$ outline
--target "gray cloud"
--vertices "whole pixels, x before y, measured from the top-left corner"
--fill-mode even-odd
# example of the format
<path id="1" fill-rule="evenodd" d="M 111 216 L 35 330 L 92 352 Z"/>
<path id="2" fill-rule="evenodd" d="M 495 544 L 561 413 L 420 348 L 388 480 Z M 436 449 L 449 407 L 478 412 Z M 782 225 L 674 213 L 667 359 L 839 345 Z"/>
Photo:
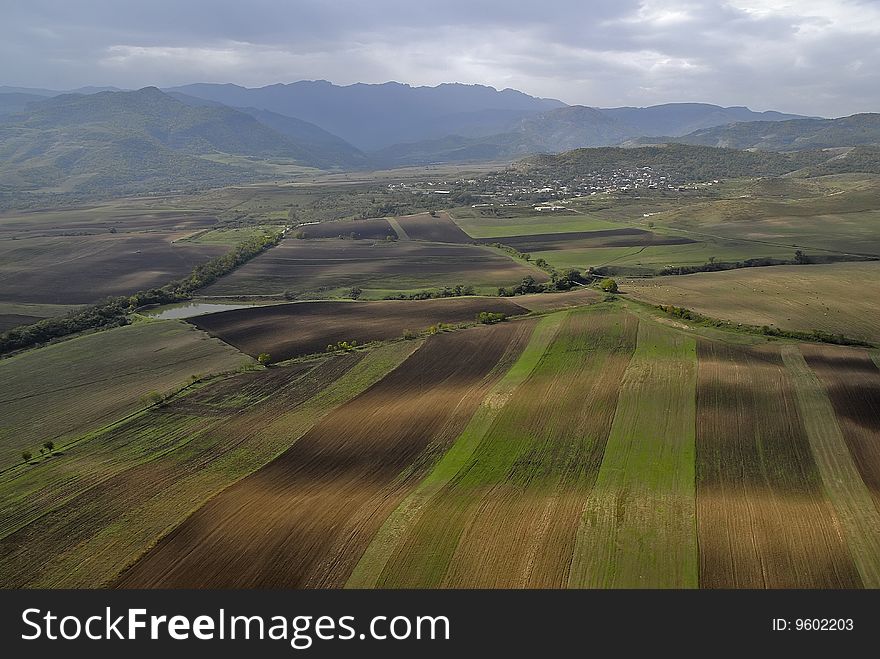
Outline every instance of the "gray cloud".
<path id="1" fill-rule="evenodd" d="M 591 2 L 560 0 L 538 3 L 448 0 L 442 2 L 319 0 L 186 1 L 32 0 L 4 7 L 0 49 L 0 84 L 61 88 L 109 84 L 131 88 L 151 84 L 166 86 L 198 81 L 232 82 L 249 86 L 322 78 L 341 84 L 395 80 L 418 85 L 455 81 L 516 88 L 534 94 L 595 106 L 642 105 L 675 101 L 702 101 L 832 116 L 880 109 L 880 2 L 874 0 L 738 0 L 695 2 L 684 0 L 600 0 Z"/>

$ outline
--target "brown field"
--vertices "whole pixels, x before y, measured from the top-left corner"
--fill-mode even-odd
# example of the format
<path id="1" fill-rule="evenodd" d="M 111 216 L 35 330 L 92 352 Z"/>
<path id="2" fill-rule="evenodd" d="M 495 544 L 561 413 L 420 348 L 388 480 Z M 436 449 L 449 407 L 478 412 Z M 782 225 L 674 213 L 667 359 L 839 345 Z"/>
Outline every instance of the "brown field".
<path id="1" fill-rule="evenodd" d="M 861 586 L 861 580 L 842 535 L 840 522 L 826 495 L 797 406 L 796 396 L 779 353 L 768 348 L 751 348 L 703 340 L 698 341 L 696 468 L 697 480 L 697 522 L 700 556 L 700 587 L 709 588 L 845 588 Z"/>
<path id="2" fill-rule="evenodd" d="M 117 581 L 118 587 L 342 587 L 380 525 L 460 432 L 500 373 L 499 362 L 513 363 L 528 338 L 533 323 L 516 322 L 433 336 L 396 370 L 356 398 L 329 415 L 276 460 L 224 491 L 171 532 Z"/>
<path id="3" fill-rule="evenodd" d="M 529 275 L 540 281 L 548 280 L 546 273 L 491 248 L 468 245 L 454 245 L 413 241 L 388 242 L 361 240 L 286 240 L 205 289 L 205 295 L 278 294 L 288 291 L 303 296 L 317 296 L 343 293 L 353 286 L 384 291 L 405 291 L 463 284 L 486 288 L 513 285 Z"/>
<path id="4" fill-rule="evenodd" d="M 652 304 L 671 304 L 688 308 L 708 316 L 737 323 L 756 325 L 770 325 L 789 330 L 822 330 L 872 342 L 880 342 L 880 294 L 880 262 L 864 262 L 797 266 L 781 266 L 748 268 L 719 272 L 640 279 L 627 279 L 620 282 L 621 291 Z"/>
<path id="5" fill-rule="evenodd" d="M 625 247 L 663 245 L 677 245 L 693 243 L 696 241 L 684 237 L 664 235 L 645 230 L 633 228 L 581 232 L 512 236 L 494 239 L 482 239 L 484 243 L 500 242 L 516 249 L 521 252 L 538 252 L 558 250 L 615 247 Z"/>
<path id="6" fill-rule="evenodd" d="M 394 218 L 410 239 L 433 242 L 465 244 L 473 243 L 474 239 L 467 234 L 444 212 L 438 212 L 433 217 L 428 213 L 424 213 Z"/>
<path id="7" fill-rule="evenodd" d="M 862 479 L 867 486 L 879 511 L 880 507 L 880 370 L 865 351 L 848 348 L 834 348 L 804 344 L 801 348 L 808 364 L 822 382 L 834 409 L 841 431 Z"/>
<path id="8" fill-rule="evenodd" d="M 356 395 L 404 359 L 411 345 L 365 353 L 347 353 L 262 371 L 241 374 L 211 384 L 99 434 L 53 460 L 63 467 L 44 462 L 18 475 L 15 481 L 0 484 L 0 512 L 4 523 L 0 529 L 0 582 L 4 586 L 90 587 L 105 585 L 205 500 L 260 467 L 285 450 L 333 408 Z M 50 478 L 52 487 L 38 487 Z M 42 569 L 33 570 L 34 560 Z"/>
<path id="9" fill-rule="evenodd" d="M 460 471 L 430 499 L 401 540 L 385 566 L 377 583 L 378 587 L 565 587 L 584 505 L 598 473 L 617 402 L 618 387 L 634 347 L 638 320 L 627 314 L 573 311 L 562 323 L 555 338 L 525 381 L 515 389 Z"/>
<path id="10" fill-rule="evenodd" d="M 398 338 L 407 330 L 418 332 L 439 322 L 452 324 L 473 321 L 480 311 L 500 312 L 512 316 L 528 313 L 527 309 L 506 298 L 459 297 L 433 300 L 360 302 L 303 302 L 233 310 L 191 318 L 191 323 L 252 356 L 268 352 L 276 361 L 324 351 L 328 344 L 355 340 L 360 343 Z"/>
<path id="11" fill-rule="evenodd" d="M 63 304 L 89 304 L 108 296 L 124 295 L 162 285 L 188 274 L 194 266 L 226 251 L 227 247 L 187 243 L 171 244 L 191 232 L 165 232 L 131 233 L 120 232 L 80 236 L 48 236 L 0 241 L 0 302 L 29 302 Z"/>
<path id="12" fill-rule="evenodd" d="M 335 238 L 339 237 L 348 238 L 354 233 L 357 239 L 384 239 L 388 236 L 396 236 L 396 233 L 387 220 L 381 218 L 331 221 L 299 226 L 293 231 L 302 231 L 306 239 L 320 238 Z"/>

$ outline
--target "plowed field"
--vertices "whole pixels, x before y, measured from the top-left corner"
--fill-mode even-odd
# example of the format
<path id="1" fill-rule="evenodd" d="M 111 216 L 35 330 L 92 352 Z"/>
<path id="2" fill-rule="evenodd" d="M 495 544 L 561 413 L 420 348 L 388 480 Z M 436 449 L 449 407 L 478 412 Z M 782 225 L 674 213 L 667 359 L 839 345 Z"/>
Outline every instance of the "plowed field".
<path id="1" fill-rule="evenodd" d="M 513 362 L 526 341 L 532 323 L 519 322 L 434 336 L 401 366 L 377 384 L 327 417 L 280 457 L 212 500 L 164 539 L 118 581 L 122 587 L 322 587 L 343 585 L 379 526 L 457 436 L 503 368 L 498 362 Z"/>

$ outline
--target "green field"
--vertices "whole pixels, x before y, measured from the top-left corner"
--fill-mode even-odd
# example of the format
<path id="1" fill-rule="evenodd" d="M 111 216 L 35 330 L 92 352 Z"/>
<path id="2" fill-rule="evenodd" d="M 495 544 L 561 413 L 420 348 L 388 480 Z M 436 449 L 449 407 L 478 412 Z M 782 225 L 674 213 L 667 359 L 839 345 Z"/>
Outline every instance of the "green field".
<path id="1" fill-rule="evenodd" d="M 696 343 L 693 338 L 650 322 L 639 324 L 638 343 L 621 385 L 616 412 L 595 486 L 587 502 L 578 535 L 568 586 L 596 588 L 697 588 L 699 577 L 695 514 L 695 434 Z"/>
<path id="2" fill-rule="evenodd" d="M 467 234 L 476 239 L 493 238 L 520 235 L 529 235 L 555 233 L 559 234 L 572 232 L 593 231 L 620 228 L 618 224 L 587 215 L 558 212 L 547 212 L 530 216 L 519 216 L 508 218 L 466 217 L 459 211 L 453 211 L 450 215 L 454 220 Z"/>
<path id="3" fill-rule="evenodd" d="M 177 321 L 151 321 L 91 334 L 0 360 L 0 438 L 0 469 L 5 470 L 22 463 L 22 451 L 28 450 L 41 460 L 39 449 L 43 441 L 52 440 L 60 451 L 84 434 L 108 424 L 144 407 L 141 398 L 153 390 L 165 394 L 191 382 L 193 377 L 232 370 L 254 363 L 251 358 L 185 323 Z"/>

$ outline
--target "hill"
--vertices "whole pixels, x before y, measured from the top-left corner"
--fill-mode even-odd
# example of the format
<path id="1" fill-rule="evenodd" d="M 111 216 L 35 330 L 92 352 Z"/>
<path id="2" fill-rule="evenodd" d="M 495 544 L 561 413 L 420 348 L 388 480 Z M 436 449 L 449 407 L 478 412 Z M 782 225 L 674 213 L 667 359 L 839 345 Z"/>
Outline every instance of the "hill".
<path id="1" fill-rule="evenodd" d="M 226 107 L 193 107 L 171 97 L 154 87 L 132 92 L 101 92 L 88 95 L 70 94 L 28 103 L 24 111 L 4 118 L 0 123 L 0 191 L 21 190 L 86 193 L 99 191 L 120 193 L 222 184 L 265 176 L 254 167 L 228 164 L 227 155 L 261 160 L 270 159 L 307 166 L 327 167 L 340 164 L 333 156 L 320 151 L 315 142 L 301 143 L 262 123 L 249 114 Z"/>
<path id="2" fill-rule="evenodd" d="M 830 157 L 827 153 L 815 151 L 792 154 L 744 151 L 732 149 L 680 144 L 631 148 L 611 147 L 575 150 L 555 155 L 540 155 L 525 159 L 515 165 L 516 169 L 526 172 L 551 174 L 560 180 L 572 179 L 599 170 L 613 170 L 619 168 L 651 167 L 669 176 L 674 180 L 697 181 L 719 178 L 766 176 L 778 176 L 825 162 Z"/>
<path id="3" fill-rule="evenodd" d="M 836 119 L 826 119 L 806 118 L 769 123 L 752 121 L 698 130 L 682 136 L 669 136 L 652 139 L 639 139 L 637 143 L 677 142 L 687 144 L 773 151 L 785 151 L 880 144 L 880 113 L 864 113 Z"/>

